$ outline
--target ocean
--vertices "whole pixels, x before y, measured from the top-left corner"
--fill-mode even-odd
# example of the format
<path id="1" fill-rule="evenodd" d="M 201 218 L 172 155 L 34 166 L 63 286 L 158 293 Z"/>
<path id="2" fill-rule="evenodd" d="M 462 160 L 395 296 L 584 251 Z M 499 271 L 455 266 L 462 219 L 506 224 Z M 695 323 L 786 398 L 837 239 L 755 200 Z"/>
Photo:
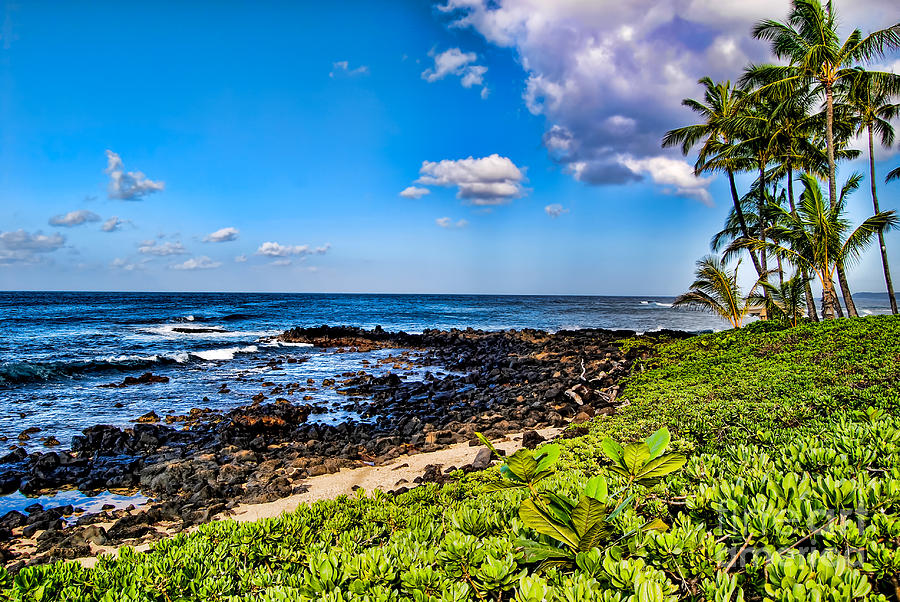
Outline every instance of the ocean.
<path id="1" fill-rule="evenodd" d="M 263 381 L 280 383 L 319 381 L 348 371 L 390 369 L 390 349 L 364 354 L 336 354 L 306 347 L 280 345 L 267 339 L 293 326 L 349 325 L 419 332 L 427 328 L 472 328 L 489 330 L 533 328 L 551 330 L 586 328 L 629 329 L 642 332 L 666 328 L 690 331 L 722 330 L 728 325 L 713 315 L 671 308 L 672 297 L 646 297 L 410 295 L 178 293 L 1 292 L 0 297 L 0 446 L 43 450 L 51 437 L 60 443 L 50 449 L 64 449 L 82 429 L 97 424 L 125 426 L 151 410 L 161 416 L 187 413 L 194 407 L 226 410 L 249 403 Z M 340 408 L 345 399 L 323 388 L 312 401 L 329 406 L 329 411 L 312 418 L 334 424 L 350 417 Z M 100 387 L 148 372 L 170 378 L 168 383 L 112 388 Z M 886 313 L 886 298 L 859 297 L 860 313 Z M 20 438 L 26 428 L 41 429 Z"/>

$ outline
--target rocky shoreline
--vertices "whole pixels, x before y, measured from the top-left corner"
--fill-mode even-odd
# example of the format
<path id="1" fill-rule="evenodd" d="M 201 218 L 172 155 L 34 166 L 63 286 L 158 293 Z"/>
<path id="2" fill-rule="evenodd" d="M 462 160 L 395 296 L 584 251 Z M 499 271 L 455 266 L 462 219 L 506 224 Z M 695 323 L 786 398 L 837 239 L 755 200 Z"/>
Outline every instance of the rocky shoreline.
<path id="1" fill-rule="evenodd" d="M 71 519 L 75 509 L 30 507 L 27 514 L 12 511 L 0 518 L 0 560 L 7 569 L 90 554 L 91 545 L 136 544 L 165 536 L 157 527 L 164 524 L 170 534 L 207 521 L 241 503 L 265 503 L 304 491 L 304 479 L 349 467 L 384 464 L 403 454 L 433 451 L 459 442 L 473 442 L 476 430 L 494 438 L 525 430 L 527 444 L 539 442 L 527 432 L 550 426 L 560 427 L 610 413 L 627 401 L 619 398 L 619 383 L 646 349 L 633 344 L 625 354 L 619 341 L 636 335 L 630 331 L 582 330 L 551 333 L 535 330 L 487 332 L 475 330 L 425 331 L 421 334 L 325 326 L 291 329 L 276 338 L 283 343 L 303 343 L 341 353 L 394 349 L 392 373 L 377 376 L 364 370 L 333 375 L 319 383 L 292 383 L 284 387 L 265 382 L 251 404 L 223 413 L 196 408 L 189 415 L 167 417 L 162 425 L 154 413 L 141 417 L 131 429 L 97 425 L 73 440 L 71 450 L 27 453 L 20 448 L 0 458 L 0 492 L 33 494 L 69 488 L 90 492 L 110 489 L 141 491 L 156 500 L 138 509 L 108 510 Z M 348 400 L 344 408 L 362 419 L 333 426 L 308 422 L 309 415 L 321 411 L 305 393 L 312 386 L 333 388 Z M 429 371 L 422 380 L 405 380 L 404 368 L 429 365 L 451 373 L 437 376 Z M 687 337 L 687 333 L 664 331 L 641 336 L 649 341 L 663 337 Z M 154 377 L 145 375 L 134 384 L 152 384 Z M 426 480 L 441 480 L 442 473 L 423 475 Z M 28 548 L 18 545 L 27 538 L 35 542 Z"/>

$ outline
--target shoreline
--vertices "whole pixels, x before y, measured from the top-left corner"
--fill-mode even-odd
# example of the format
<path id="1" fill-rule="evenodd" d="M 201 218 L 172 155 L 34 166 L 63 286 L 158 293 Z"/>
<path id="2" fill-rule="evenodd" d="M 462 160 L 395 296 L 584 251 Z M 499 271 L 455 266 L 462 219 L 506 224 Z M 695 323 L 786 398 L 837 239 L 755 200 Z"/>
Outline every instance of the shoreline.
<path id="1" fill-rule="evenodd" d="M 291 329 L 276 338 L 281 342 L 308 344 L 339 354 L 381 349 L 398 349 L 392 371 L 380 377 L 363 370 L 322 379 L 321 386 L 333 387 L 368 423 L 353 422 L 330 426 L 307 422 L 315 407 L 287 400 L 290 391 L 262 390 L 252 403 L 221 414 L 200 412 L 170 426 L 140 422 L 128 429 L 100 426 L 87 429 L 73 444 L 72 452 L 21 453 L 0 459 L 0 478 L 15 478 L 35 490 L 73 486 L 84 491 L 113 487 L 135 489 L 156 500 L 133 514 L 120 510 L 82 516 L 66 527 L 58 509 L 41 509 L 28 515 L 9 513 L 0 520 L 0 537 L 6 528 L 6 543 L 0 543 L 3 564 L 14 570 L 24 565 L 85 556 L 97 542 L 114 545 L 139 545 L 171 533 L 186 530 L 244 505 L 265 504 L 304 495 L 313 479 L 345 469 L 392 464 L 398 457 L 438 451 L 473 442 L 475 430 L 495 439 L 522 432 L 586 421 L 599 414 L 611 414 L 625 401 L 618 398 L 619 382 L 642 351 L 636 346 L 623 353 L 621 341 L 638 335 L 631 331 L 588 330 L 548 332 L 528 329 L 523 331 L 427 330 L 420 334 L 342 327 Z M 406 381 L 404 372 L 413 366 L 438 368 L 444 376 L 428 373 L 422 381 Z M 25 556 L 13 551 L 24 535 L 37 537 L 38 545 Z M 687 338 L 689 334 L 670 331 L 638 336 L 649 342 L 664 337 Z"/>

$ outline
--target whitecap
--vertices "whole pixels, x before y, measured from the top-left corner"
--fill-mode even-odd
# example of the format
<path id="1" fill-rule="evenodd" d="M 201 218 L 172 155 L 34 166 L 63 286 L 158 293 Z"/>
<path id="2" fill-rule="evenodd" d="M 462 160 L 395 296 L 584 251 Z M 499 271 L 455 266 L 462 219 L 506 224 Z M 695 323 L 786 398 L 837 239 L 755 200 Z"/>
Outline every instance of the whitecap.
<path id="1" fill-rule="evenodd" d="M 194 356 L 207 361 L 224 361 L 234 359 L 235 355 L 241 353 L 255 353 L 259 350 L 256 344 L 244 347 L 234 347 L 202 351 L 193 353 Z"/>

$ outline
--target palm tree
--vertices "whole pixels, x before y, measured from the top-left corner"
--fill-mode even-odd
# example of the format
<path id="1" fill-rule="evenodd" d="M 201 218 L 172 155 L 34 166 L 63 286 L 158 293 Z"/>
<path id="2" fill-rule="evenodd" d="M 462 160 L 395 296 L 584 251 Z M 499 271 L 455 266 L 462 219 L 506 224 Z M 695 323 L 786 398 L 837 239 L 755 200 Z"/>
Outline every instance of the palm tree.
<path id="1" fill-rule="evenodd" d="M 896 180 L 900 180 L 900 166 L 887 173 L 885 180 L 886 183 Z"/>
<path id="2" fill-rule="evenodd" d="M 697 82 L 704 87 L 704 100 L 684 99 L 681 103 L 706 119 L 703 123 L 681 127 L 667 132 L 662 141 L 662 147 L 680 146 L 682 153 L 687 156 L 695 145 L 701 144 L 695 167 L 695 174 L 714 171 L 723 171 L 727 174 L 737 223 L 743 236 L 749 238 L 750 234 L 742 209 L 735 182 L 735 172 L 747 169 L 749 165 L 745 159 L 726 152 L 734 143 L 732 132 L 735 118 L 739 113 L 744 94 L 741 90 L 734 89 L 729 81 L 715 83 L 710 77 L 704 77 Z M 754 251 L 748 250 L 758 275 L 762 275 L 764 271 Z"/>
<path id="3" fill-rule="evenodd" d="M 789 65 L 754 65 L 749 68 L 743 78 L 744 82 L 761 84 L 757 94 L 801 85 L 809 86 L 824 98 L 826 118 L 825 127 L 830 206 L 838 205 L 836 178 L 834 123 L 834 103 L 835 87 L 857 74 L 856 65 L 884 56 L 886 50 L 900 47 L 900 23 L 864 36 L 857 28 L 841 43 L 837 31 L 837 19 L 830 0 L 823 6 L 820 0 L 792 0 L 792 8 L 785 23 L 773 20 L 760 21 L 753 29 L 754 38 L 770 41 L 776 58 L 788 60 Z M 872 71 L 871 78 L 888 82 L 897 78 L 894 74 Z"/>
<path id="4" fill-rule="evenodd" d="M 773 230 L 773 238 L 788 244 L 757 239 L 736 241 L 734 245 L 739 247 L 766 248 L 783 253 L 801 268 L 805 267 L 817 275 L 823 290 L 823 301 L 822 314 L 824 319 L 833 319 L 838 303 L 833 281 L 839 265 L 847 265 L 858 259 L 861 253 L 871 242 L 879 230 L 893 228 L 899 221 L 894 211 L 881 212 L 868 218 L 850 233 L 851 225 L 845 217 L 845 205 L 849 196 L 859 185 L 862 176 L 855 174 L 846 182 L 836 203 L 832 204 L 825 201 L 817 180 L 807 173 L 800 177 L 804 187 L 795 215 L 781 208 L 776 208 L 781 214 Z"/>
<path id="5" fill-rule="evenodd" d="M 855 122 L 857 135 L 867 133 L 872 200 L 875 213 L 880 213 L 876 184 L 874 149 L 874 136 L 878 135 L 880 143 L 885 147 L 890 147 L 894 140 L 894 130 L 890 121 L 900 115 L 900 104 L 892 103 L 891 98 L 900 92 L 900 88 L 890 89 L 885 86 L 885 81 L 870 77 L 868 72 L 860 70 L 857 76 L 853 79 L 845 100 Z M 898 314 L 898 309 L 889 268 L 887 252 L 883 232 L 879 232 L 878 237 L 886 286 L 893 314 Z"/>
<path id="6" fill-rule="evenodd" d="M 778 317 L 787 322 L 792 326 L 796 326 L 804 315 L 804 311 L 807 303 L 807 289 L 809 289 L 809 279 L 799 269 L 795 275 L 776 286 L 767 282 L 762 282 L 762 286 L 768 289 L 770 302 L 768 308 L 772 317 Z M 766 296 L 757 294 L 750 300 L 755 303 L 762 303 L 766 302 Z"/>
<path id="7" fill-rule="evenodd" d="M 716 256 L 708 255 L 697 262 L 696 279 L 690 286 L 690 291 L 677 297 L 673 303 L 674 307 L 684 307 L 717 314 L 729 322 L 733 328 L 740 328 L 752 305 L 751 296 L 745 298 L 737 282 L 740 260 L 734 271 L 729 271 Z"/>

